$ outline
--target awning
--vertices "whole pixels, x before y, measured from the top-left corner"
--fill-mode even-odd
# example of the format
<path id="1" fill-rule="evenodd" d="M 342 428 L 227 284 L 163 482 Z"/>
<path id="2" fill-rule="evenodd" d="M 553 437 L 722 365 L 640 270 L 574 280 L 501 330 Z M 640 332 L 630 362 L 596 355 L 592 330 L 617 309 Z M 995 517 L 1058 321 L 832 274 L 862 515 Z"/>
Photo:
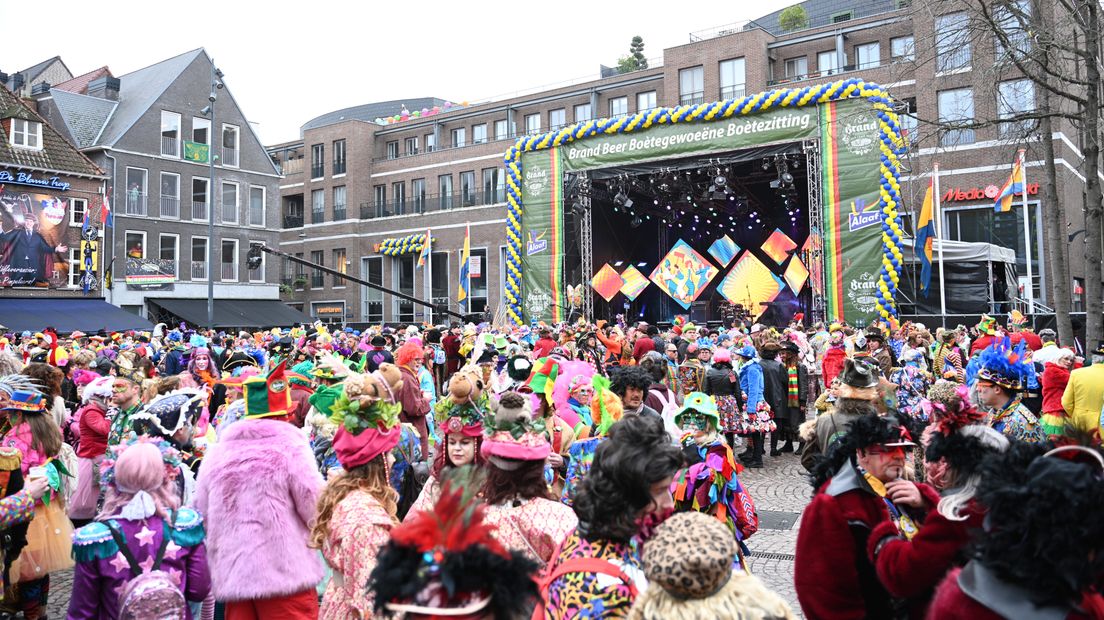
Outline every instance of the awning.
<path id="1" fill-rule="evenodd" d="M 250 328 L 289 327 L 314 322 L 310 317 L 278 300 L 255 300 L 215 299 L 214 304 L 214 323 L 216 328 Z M 150 298 L 146 299 L 190 324 L 205 327 L 208 323 L 207 299 Z"/>
<path id="2" fill-rule="evenodd" d="M 0 323 L 9 330 L 17 332 L 28 331 L 37 332 L 46 327 L 54 327 L 59 333 L 66 334 L 77 330 L 90 334 L 100 331 L 113 332 L 132 330 L 151 331 L 154 326 L 150 321 L 98 298 L 8 298 L 0 299 Z"/>

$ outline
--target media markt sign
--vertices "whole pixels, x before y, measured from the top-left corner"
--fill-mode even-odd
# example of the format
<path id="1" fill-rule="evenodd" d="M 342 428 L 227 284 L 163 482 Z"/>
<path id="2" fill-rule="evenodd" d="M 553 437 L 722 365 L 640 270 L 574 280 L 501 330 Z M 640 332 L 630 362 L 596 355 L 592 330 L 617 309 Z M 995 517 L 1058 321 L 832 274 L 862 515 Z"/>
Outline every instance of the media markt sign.
<path id="1" fill-rule="evenodd" d="M 190 141 L 184 141 L 184 159 L 190 161 L 202 163 L 207 163 L 209 156 L 209 145 Z"/>

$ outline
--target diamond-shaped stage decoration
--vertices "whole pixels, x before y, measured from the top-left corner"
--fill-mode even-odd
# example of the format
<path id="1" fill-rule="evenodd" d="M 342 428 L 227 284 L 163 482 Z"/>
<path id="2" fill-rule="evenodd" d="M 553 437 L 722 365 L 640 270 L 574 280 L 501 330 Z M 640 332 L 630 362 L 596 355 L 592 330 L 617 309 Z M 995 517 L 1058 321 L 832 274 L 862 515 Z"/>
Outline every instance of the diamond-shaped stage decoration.
<path id="1" fill-rule="evenodd" d="M 824 263 L 822 242 L 820 236 L 815 234 L 810 234 L 806 240 L 802 248 L 802 252 L 811 262 L 806 266 L 809 270 L 809 275 L 811 279 L 812 292 L 814 296 L 822 296 L 823 292 L 821 284 L 823 277 L 823 267 Z"/>
<path id="2" fill-rule="evenodd" d="M 629 300 L 635 300 L 651 282 L 634 266 L 630 265 L 621 275 L 624 283 L 619 291 L 626 296 Z"/>
<path id="3" fill-rule="evenodd" d="M 765 309 L 761 303 L 772 302 L 783 289 L 784 285 L 783 281 L 755 256 L 746 252 L 736 263 L 718 286 L 718 290 L 729 302 L 742 305 L 754 317 L 761 315 Z"/>
<path id="4" fill-rule="evenodd" d="M 685 309 L 689 309 L 691 303 L 697 298 L 719 271 L 702 256 L 684 241 L 679 239 L 650 275 L 651 280 Z"/>
<path id="5" fill-rule="evenodd" d="M 741 249 L 727 234 L 713 242 L 707 252 L 724 268 L 740 253 Z"/>
<path id="6" fill-rule="evenodd" d="M 783 264 L 790 253 L 798 248 L 797 244 L 787 235 L 779 229 L 776 229 L 761 247 L 762 251 L 779 265 Z"/>
<path id="7" fill-rule="evenodd" d="M 783 278 L 795 295 L 799 294 L 809 277 L 810 272 L 799 257 L 795 256 L 790 262 L 783 275 Z"/>
<path id="8" fill-rule="evenodd" d="M 622 278 L 615 269 L 607 263 L 592 277 L 591 284 L 595 291 L 608 302 L 618 293 L 624 283 Z"/>

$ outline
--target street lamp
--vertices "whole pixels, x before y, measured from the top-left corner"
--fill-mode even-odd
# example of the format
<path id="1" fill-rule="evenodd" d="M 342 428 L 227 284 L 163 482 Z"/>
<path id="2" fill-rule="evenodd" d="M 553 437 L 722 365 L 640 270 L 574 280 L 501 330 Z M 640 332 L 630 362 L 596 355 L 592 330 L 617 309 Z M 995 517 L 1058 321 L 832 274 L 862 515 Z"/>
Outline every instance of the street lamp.
<path id="1" fill-rule="evenodd" d="M 208 138 L 209 145 L 208 158 L 209 167 L 208 204 L 208 249 L 207 256 L 208 260 L 207 297 L 207 323 L 210 330 L 214 330 L 214 272 L 211 258 L 214 254 L 213 247 L 215 240 L 213 222 L 214 218 L 215 174 L 214 170 L 216 118 L 214 106 L 217 99 L 217 90 L 223 89 L 224 85 L 221 79 L 224 73 L 215 66 L 212 59 L 211 72 L 211 88 L 209 96 L 209 104 L 200 111 L 202 115 L 208 117 L 211 125 Z"/>

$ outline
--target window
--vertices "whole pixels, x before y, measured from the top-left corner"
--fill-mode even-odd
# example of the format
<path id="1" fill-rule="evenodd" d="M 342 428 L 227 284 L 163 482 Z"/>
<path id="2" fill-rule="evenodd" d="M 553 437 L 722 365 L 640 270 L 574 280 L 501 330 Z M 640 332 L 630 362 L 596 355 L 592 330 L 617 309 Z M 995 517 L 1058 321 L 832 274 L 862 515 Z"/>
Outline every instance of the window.
<path id="1" fill-rule="evenodd" d="M 221 253 L 220 257 L 221 277 L 221 281 L 236 282 L 238 279 L 238 240 L 234 239 L 223 239 L 221 242 Z"/>
<path id="2" fill-rule="evenodd" d="M 262 186 L 250 186 L 250 197 L 248 217 L 248 225 L 253 226 L 265 227 L 265 218 L 266 188 Z"/>
<path id="3" fill-rule="evenodd" d="M 333 268 L 342 274 L 347 274 L 347 267 L 346 250 L 343 248 L 336 248 L 332 250 Z M 346 286 L 346 280 L 342 277 L 334 276 L 333 288 L 342 288 Z"/>
<path id="4" fill-rule="evenodd" d="M 412 187 L 413 213 L 420 214 L 425 212 L 426 206 L 426 183 L 424 178 L 412 180 Z"/>
<path id="5" fill-rule="evenodd" d="M 550 130 L 557 130 L 566 125 L 566 109 L 561 108 L 549 111 L 549 126 Z"/>
<path id="6" fill-rule="evenodd" d="M 473 126 L 473 144 L 480 144 L 487 142 L 487 124 L 478 124 Z"/>
<path id="7" fill-rule="evenodd" d="M 208 179 L 204 177 L 192 177 L 192 220 L 201 221 L 206 221 L 208 217 Z"/>
<path id="8" fill-rule="evenodd" d="M 591 104 L 587 103 L 587 104 L 574 105 L 574 122 L 583 122 L 591 120 L 593 117 L 592 115 Z"/>
<path id="9" fill-rule="evenodd" d="M 974 117 L 974 106 L 973 93 L 971 89 L 956 89 L 938 92 L 938 118 L 942 132 L 940 142 L 942 146 L 952 146 L 970 144 L 975 141 L 974 130 L 968 126 L 972 124 Z"/>
<path id="10" fill-rule="evenodd" d="M 239 167 L 239 162 L 240 146 L 239 142 L 240 132 L 240 128 L 234 125 L 224 124 L 223 126 L 222 145 L 221 149 L 222 153 L 221 164 L 228 167 Z"/>
<path id="11" fill-rule="evenodd" d="M 745 58 L 737 58 L 723 61 L 719 63 L 720 93 L 721 99 L 731 99 L 745 96 Z"/>
<path id="12" fill-rule="evenodd" d="M 199 144 L 210 145 L 210 136 L 211 122 L 207 119 L 197 117 L 193 117 L 192 128 L 192 141 Z"/>
<path id="13" fill-rule="evenodd" d="M 475 175 L 475 171 L 466 171 L 459 174 L 459 180 L 461 188 L 461 206 L 465 207 L 474 205 L 476 196 Z"/>
<path id="14" fill-rule="evenodd" d="M 452 208 L 452 174 L 439 175 L 439 210 L 445 210 Z"/>
<path id="15" fill-rule="evenodd" d="M 386 159 L 395 159 L 399 157 L 399 143 L 396 139 L 396 141 L 390 141 L 386 143 Z"/>
<path id="16" fill-rule="evenodd" d="M 487 306 L 488 283 L 488 274 L 489 268 L 487 260 L 487 248 L 471 248 L 471 276 L 470 313 L 481 313 L 485 311 Z"/>
<path id="17" fill-rule="evenodd" d="M 838 54 L 836 50 L 831 50 L 818 53 L 817 58 L 817 70 L 821 76 L 827 76 L 839 73 Z"/>
<path id="18" fill-rule="evenodd" d="M 208 260 L 208 239 L 205 237 L 192 237 L 191 246 L 191 279 L 205 281 L 208 276 L 207 270 Z"/>
<path id="19" fill-rule="evenodd" d="M 374 186 L 374 195 L 375 217 L 383 217 L 390 214 L 386 204 L 387 191 L 386 190 L 386 185 L 381 184 Z"/>
<path id="20" fill-rule="evenodd" d="M 305 265 L 301 263 L 295 263 L 294 270 L 295 268 L 295 277 L 293 281 L 293 285 L 296 290 L 303 290 L 307 282 Z M 303 252 L 299 252 L 295 253 L 295 257 L 301 260 L 305 259 Z"/>
<path id="21" fill-rule="evenodd" d="M 312 209 L 311 222 L 312 224 L 323 223 L 325 220 L 325 203 L 324 198 L 325 192 L 321 189 L 317 189 L 311 191 L 311 199 Z"/>
<path id="22" fill-rule="evenodd" d="M 67 286 L 71 288 L 78 288 L 83 275 L 83 261 L 81 244 L 77 244 L 69 248 L 67 260 L 68 268 L 68 277 Z"/>
<path id="23" fill-rule="evenodd" d="M 339 221 L 347 219 L 347 190 L 346 186 L 337 186 L 333 188 L 333 212 L 334 210 L 333 221 Z"/>
<path id="24" fill-rule="evenodd" d="M 316 144 L 311 146 L 311 179 L 320 179 L 324 177 L 324 144 Z"/>
<path id="25" fill-rule="evenodd" d="M 336 175 L 346 174 L 346 140 L 342 139 L 333 141 L 333 174 Z"/>
<path id="26" fill-rule="evenodd" d="M 405 150 L 405 154 L 409 156 L 418 154 L 419 150 L 419 139 L 416 135 L 412 137 L 409 137 L 404 139 Z"/>
<path id="27" fill-rule="evenodd" d="M 265 282 L 265 273 L 267 261 L 267 254 L 262 251 L 260 265 L 254 269 L 247 268 L 247 277 L 249 282 Z M 255 243 L 263 243 L 260 241 L 250 241 L 249 244 L 251 246 Z"/>
<path id="28" fill-rule="evenodd" d="M 525 116 L 526 135 L 531 135 L 540 133 L 541 129 L 541 118 L 540 114 L 531 114 Z"/>
<path id="29" fill-rule="evenodd" d="M 405 182 L 394 182 L 392 185 L 392 197 L 394 205 L 394 211 L 395 215 L 402 215 L 406 213 L 405 188 Z"/>
<path id="30" fill-rule="evenodd" d="M 944 212 L 944 229 L 947 240 L 990 243 L 1011 249 L 1015 256 L 1019 287 L 1026 284 L 1026 260 L 1029 256 L 1033 266 L 1035 298 L 1042 299 L 1039 288 L 1046 288 L 1042 280 L 1043 273 L 1040 266 L 1041 250 L 1045 226 L 1040 226 L 1041 214 L 1040 205 L 1030 200 L 1026 211 L 1023 207 L 1021 198 L 1017 197 L 1014 208 L 1007 212 L 998 212 L 993 209 L 991 202 L 983 206 L 960 208 L 946 208 Z M 1025 250 L 1024 211 L 1030 219 L 1031 238 L 1029 239 L 1030 251 Z M 1002 176 L 1008 173 L 1001 171 Z"/>
<path id="31" fill-rule="evenodd" d="M 324 272 L 316 268 L 311 268 L 311 281 L 310 285 L 312 289 L 320 289 L 324 287 Z M 324 252 L 321 250 L 317 250 L 310 253 L 310 262 L 320 266 L 324 266 Z"/>
<path id="32" fill-rule="evenodd" d="M 362 292 L 363 314 L 366 322 L 373 324 L 383 323 L 383 292 L 366 286 L 361 286 Z M 381 286 L 383 285 L 383 256 L 374 256 L 362 258 L 362 272 L 366 281 Z"/>
<path id="33" fill-rule="evenodd" d="M 495 121 L 494 128 L 494 140 L 503 140 L 508 139 L 509 135 L 508 129 L 509 125 L 508 120 L 503 119 Z"/>
<path id="34" fill-rule="evenodd" d="M 177 263 L 179 255 L 179 236 L 175 234 L 160 233 L 159 238 L 159 251 L 158 258 L 163 261 L 170 261 L 172 266 L 172 272 L 174 276 L 178 273 L 178 267 Z"/>
<path id="35" fill-rule="evenodd" d="M 145 216 L 147 212 L 146 210 L 147 182 L 148 175 L 146 170 L 138 168 L 133 168 L 127 167 L 126 172 L 126 197 L 124 213 L 127 215 L 134 215 Z"/>
<path id="36" fill-rule="evenodd" d="M 914 144 L 919 140 L 918 131 L 918 121 L 916 115 L 916 100 L 914 96 L 913 98 L 907 98 L 902 101 L 907 105 L 907 109 L 904 114 L 899 114 L 898 121 L 906 144 Z"/>
<path id="37" fill-rule="evenodd" d="M 85 213 L 88 208 L 88 203 L 87 199 L 73 198 L 69 198 L 69 226 L 83 226 Z M 90 213 L 89 218 L 94 220 Z"/>
<path id="38" fill-rule="evenodd" d="M 462 127 L 458 128 L 451 129 L 451 143 L 453 147 L 462 147 L 466 146 L 466 128 Z"/>
<path id="39" fill-rule="evenodd" d="M 800 57 L 792 58 L 784 60 L 784 75 L 786 79 L 803 79 L 808 75 L 807 57 Z"/>
<path id="40" fill-rule="evenodd" d="M 180 178 L 178 174 L 164 172 L 160 172 L 160 218 L 179 219 L 180 185 Z"/>
<path id="41" fill-rule="evenodd" d="M 167 111 L 161 111 L 161 155 L 175 158 L 180 156 L 181 114 Z"/>
<path id="42" fill-rule="evenodd" d="M 238 188 L 237 183 L 229 182 L 223 182 L 222 187 L 222 222 L 237 224 L 239 215 Z"/>
<path id="43" fill-rule="evenodd" d="M 915 57 L 915 49 L 914 36 L 908 36 L 893 38 L 890 40 L 891 48 L 891 55 L 893 60 L 898 61 L 912 61 Z"/>
<path id="44" fill-rule="evenodd" d="M 880 43 L 876 42 L 856 46 L 855 50 L 858 64 L 857 68 L 862 69 L 878 67 L 880 64 Z"/>
<path id="45" fill-rule="evenodd" d="M 680 105 L 696 105 L 704 102 L 704 71 L 703 67 L 699 66 L 679 70 L 679 85 Z"/>
<path id="46" fill-rule="evenodd" d="M 426 152 L 432 152 L 436 150 L 436 134 L 426 134 L 424 142 Z"/>
<path id="47" fill-rule="evenodd" d="M 656 91 L 653 90 L 637 94 L 636 100 L 637 106 L 636 111 L 638 112 L 651 110 L 657 107 L 657 102 Z"/>
<path id="48" fill-rule="evenodd" d="M 294 263 L 287 257 L 281 257 L 280 285 L 290 287 L 293 285 L 294 277 Z"/>
<path id="49" fill-rule="evenodd" d="M 11 122 L 12 124 L 11 142 L 12 146 L 38 150 L 42 148 L 42 124 L 39 122 L 16 118 L 12 118 Z"/>
<path id="50" fill-rule="evenodd" d="M 853 19 L 853 11 L 844 11 L 830 15 L 830 23 L 835 24 L 844 22 Z"/>
<path id="51" fill-rule="evenodd" d="M 961 12 L 938 16 L 935 21 L 936 71 L 943 72 L 966 68 L 970 67 L 971 53 L 969 29 L 969 19 L 967 13 Z"/>
<path id="52" fill-rule="evenodd" d="M 609 116 L 614 117 L 626 115 L 628 112 L 628 97 L 617 97 L 609 100 Z"/>
<path id="53" fill-rule="evenodd" d="M 127 258 L 142 259 L 146 258 L 146 254 L 145 250 L 146 244 L 146 232 L 142 231 L 127 231 L 124 236 L 124 247 Z"/>
<path id="54" fill-rule="evenodd" d="M 498 190 L 499 178 L 499 168 L 488 168 L 482 170 L 483 190 L 483 204 L 489 205 L 497 203 L 503 200 L 505 196 L 500 196 Z"/>
<path id="55" fill-rule="evenodd" d="M 449 305 L 451 301 L 450 292 L 450 283 L 453 277 L 449 270 L 449 252 L 431 252 L 430 258 L 431 284 L 431 298 L 433 303 Z M 434 316 L 433 321 L 447 320 L 447 316 Z"/>
<path id="56" fill-rule="evenodd" d="M 1035 94 L 1034 83 L 1027 79 L 1000 82 L 998 86 L 997 105 L 999 119 L 1003 121 L 1014 119 L 1019 115 L 1030 113 L 1035 110 Z M 1036 125 L 1036 119 L 1018 119 L 1000 123 L 999 132 L 1001 138 L 1022 138 L 1032 133 Z"/>
<path id="57" fill-rule="evenodd" d="M 996 63 L 1009 63 L 1014 59 L 1023 59 L 1031 50 L 1031 37 L 1026 27 L 1031 24 L 1031 8 L 1027 0 L 1014 0 L 1006 4 L 993 5 L 993 12 L 994 21 L 1009 43 L 1007 48 L 998 36 L 994 42 Z"/>
<path id="58" fill-rule="evenodd" d="M 392 284 L 395 290 L 408 295 L 414 296 L 415 264 L 415 255 L 408 254 L 392 258 Z M 414 321 L 414 304 L 407 300 L 394 297 L 393 320 L 403 323 L 410 323 Z"/>

